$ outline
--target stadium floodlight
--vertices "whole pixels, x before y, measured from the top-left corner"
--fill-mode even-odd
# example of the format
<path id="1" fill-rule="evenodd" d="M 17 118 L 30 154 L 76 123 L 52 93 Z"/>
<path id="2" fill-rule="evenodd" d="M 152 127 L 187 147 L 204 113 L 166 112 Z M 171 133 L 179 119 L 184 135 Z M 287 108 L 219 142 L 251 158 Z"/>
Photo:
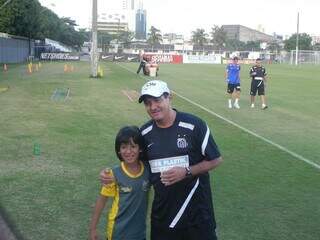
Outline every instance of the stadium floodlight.
<path id="1" fill-rule="evenodd" d="M 0 8 L 0 10 L 6 6 L 6 5 L 12 1 L 13 0 L 7 0 Z"/>
<path id="2" fill-rule="evenodd" d="M 92 37 L 91 56 L 91 77 L 92 77 L 96 78 L 98 74 L 97 75 L 98 63 L 97 44 L 97 0 L 93 0 L 92 3 Z"/>

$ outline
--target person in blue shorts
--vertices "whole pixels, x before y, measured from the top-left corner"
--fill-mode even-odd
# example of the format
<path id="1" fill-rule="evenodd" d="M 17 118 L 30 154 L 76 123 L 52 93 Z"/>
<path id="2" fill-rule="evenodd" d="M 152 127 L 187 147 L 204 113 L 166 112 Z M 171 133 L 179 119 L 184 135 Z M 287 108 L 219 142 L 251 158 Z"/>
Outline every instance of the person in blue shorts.
<path id="1" fill-rule="evenodd" d="M 119 166 L 103 171 L 107 174 L 113 177 L 115 181 L 103 186 L 97 200 L 91 222 L 90 227 L 90 240 L 98 240 L 97 225 L 108 198 L 113 198 L 111 210 L 109 211 L 107 229 L 107 240 L 146 240 L 146 220 L 148 193 L 150 187 L 149 180 L 149 168 L 141 161 L 143 157 L 144 141 L 138 127 L 132 126 L 128 126 L 121 129 L 118 133 L 115 142 L 115 150 L 117 155 L 121 162 Z"/>
<path id="2" fill-rule="evenodd" d="M 233 107 L 237 109 L 240 109 L 239 102 L 241 89 L 240 84 L 240 72 L 241 68 L 239 64 L 238 63 L 238 57 L 234 57 L 232 60 L 232 63 L 229 63 L 226 68 L 225 74 L 225 78 L 228 85 L 227 86 L 227 93 L 229 97 L 228 100 L 228 108 L 232 108 Z M 232 100 L 234 100 L 234 102 L 232 105 Z"/>

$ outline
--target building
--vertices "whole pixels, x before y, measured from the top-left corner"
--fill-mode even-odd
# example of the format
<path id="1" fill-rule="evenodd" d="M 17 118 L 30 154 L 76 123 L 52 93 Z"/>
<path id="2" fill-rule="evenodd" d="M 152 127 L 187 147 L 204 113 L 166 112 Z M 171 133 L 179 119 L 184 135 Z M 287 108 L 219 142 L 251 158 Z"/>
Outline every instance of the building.
<path id="1" fill-rule="evenodd" d="M 104 22 L 108 23 L 115 22 L 119 22 L 120 20 L 120 25 L 124 25 L 122 24 L 127 22 L 128 30 L 134 32 L 135 30 L 135 14 L 137 6 L 138 6 L 136 2 L 139 0 L 109 0 L 107 1 L 102 1 L 98 6 L 98 22 Z"/>
<path id="2" fill-rule="evenodd" d="M 110 34 L 119 34 L 119 33 L 124 31 L 128 31 L 128 23 L 126 22 L 120 22 L 122 21 L 114 22 L 99 22 L 101 21 L 97 22 L 97 27 L 99 32 L 106 32 Z"/>
<path id="3" fill-rule="evenodd" d="M 162 43 L 165 44 L 184 44 L 184 36 L 182 34 L 170 33 L 165 33 L 167 34 L 163 34 L 162 39 Z"/>
<path id="4" fill-rule="evenodd" d="M 136 22 L 135 33 L 135 38 L 139 40 L 143 40 L 146 39 L 146 30 L 147 32 L 146 25 L 146 10 L 140 9 L 139 8 L 136 12 L 136 19 L 135 24 Z"/>
<path id="5" fill-rule="evenodd" d="M 254 41 L 270 42 L 274 40 L 274 37 L 270 35 L 264 33 L 241 25 L 222 25 L 223 30 L 225 31 L 228 39 L 233 39 L 238 40 L 243 42 Z"/>

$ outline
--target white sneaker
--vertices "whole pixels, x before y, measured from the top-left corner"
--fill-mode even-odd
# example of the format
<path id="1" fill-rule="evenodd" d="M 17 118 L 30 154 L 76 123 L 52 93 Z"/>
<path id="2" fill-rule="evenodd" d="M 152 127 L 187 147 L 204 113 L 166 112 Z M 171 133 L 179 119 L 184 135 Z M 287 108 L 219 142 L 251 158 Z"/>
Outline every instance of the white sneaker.
<path id="1" fill-rule="evenodd" d="M 254 108 L 256 106 L 253 104 L 251 104 L 251 108 Z"/>
<path id="2" fill-rule="evenodd" d="M 235 104 L 234 102 L 234 106 L 236 109 L 240 109 L 240 107 L 238 103 L 236 102 Z"/>
<path id="3" fill-rule="evenodd" d="M 228 106 L 228 108 L 231 109 L 232 107 L 232 105 L 229 101 Z"/>

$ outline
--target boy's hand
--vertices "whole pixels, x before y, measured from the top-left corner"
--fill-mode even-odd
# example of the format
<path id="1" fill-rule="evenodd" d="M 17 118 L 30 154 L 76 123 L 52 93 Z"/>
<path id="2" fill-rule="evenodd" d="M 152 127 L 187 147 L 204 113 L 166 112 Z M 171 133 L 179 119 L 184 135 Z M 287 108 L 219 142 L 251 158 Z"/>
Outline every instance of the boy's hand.
<path id="1" fill-rule="evenodd" d="M 100 175 L 100 180 L 103 185 L 107 185 L 113 183 L 115 181 L 114 178 L 113 173 L 112 175 L 111 169 L 106 168 L 101 171 L 99 177 Z"/>

